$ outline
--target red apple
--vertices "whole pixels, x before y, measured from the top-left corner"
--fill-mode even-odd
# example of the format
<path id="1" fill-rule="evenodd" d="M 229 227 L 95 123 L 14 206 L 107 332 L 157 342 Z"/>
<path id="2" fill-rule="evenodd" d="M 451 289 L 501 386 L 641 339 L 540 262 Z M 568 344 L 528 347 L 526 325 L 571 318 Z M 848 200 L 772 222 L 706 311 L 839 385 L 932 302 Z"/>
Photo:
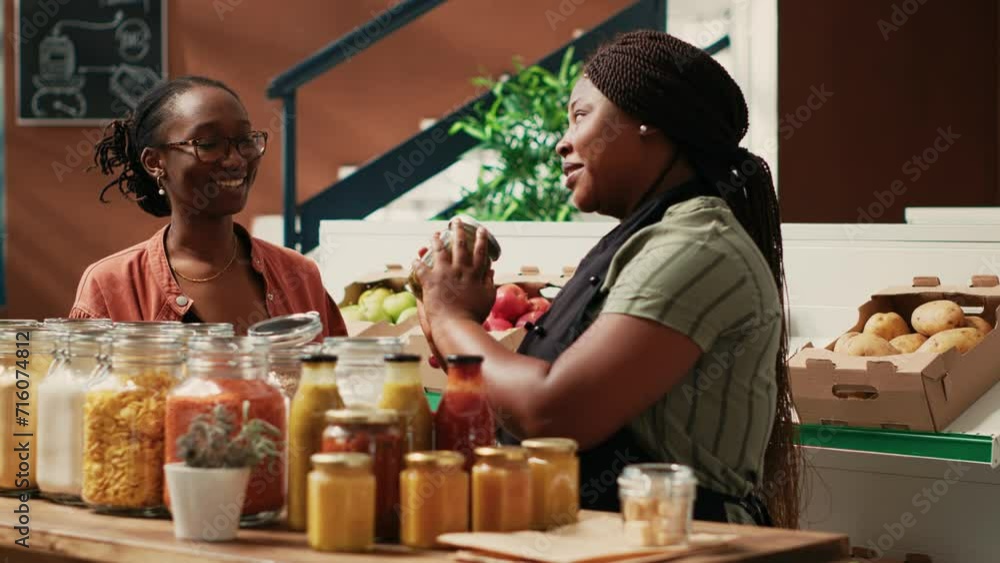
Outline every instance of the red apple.
<path id="1" fill-rule="evenodd" d="M 504 331 L 513 328 L 513 326 L 510 322 L 503 318 L 497 317 L 491 314 L 483 324 L 484 328 L 489 331 Z"/>
<path id="2" fill-rule="evenodd" d="M 514 284 L 506 284 L 497 289 L 495 302 L 491 312 L 491 316 L 502 318 L 512 323 L 531 309 L 531 305 L 529 302 L 526 292 L 520 287 Z"/>
<path id="3" fill-rule="evenodd" d="M 540 311 L 543 313 L 549 310 L 551 304 L 548 300 L 543 297 L 535 297 L 528 300 L 531 306 L 531 311 Z"/>
<path id="4" fill-rule="evenodd" d="M 524 327 L 528 323 L 537 323 L 538 319 L 546 312 L 542 310 L 535 310 L 527 313 L 521 316 L 517 321 L 515 325 L 517 328 Z"/>

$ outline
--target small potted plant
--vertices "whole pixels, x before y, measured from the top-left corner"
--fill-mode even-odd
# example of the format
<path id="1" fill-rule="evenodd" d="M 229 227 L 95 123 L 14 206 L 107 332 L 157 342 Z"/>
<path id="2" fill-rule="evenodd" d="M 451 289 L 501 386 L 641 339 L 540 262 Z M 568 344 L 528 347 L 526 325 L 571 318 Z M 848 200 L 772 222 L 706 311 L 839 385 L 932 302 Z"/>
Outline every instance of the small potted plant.
<path id="1" fill-rule="evenodd" d="M 206 541 L 227 541 L 236 538 L 251 470 L 265 460 L 279 455 L 276 441 L 282 438 L 280 429 L 260 419 L 248 420 L 250 401 L 243 401 L 242 422 L 238 431 L 234 415 L 224 405 L 217 405 L 209 412 L 198 415 L 191 421 L 187 433 L 177 439 L 178 456 L 185 461 L 165 465 L 165 469 L 176 538 Z"/>

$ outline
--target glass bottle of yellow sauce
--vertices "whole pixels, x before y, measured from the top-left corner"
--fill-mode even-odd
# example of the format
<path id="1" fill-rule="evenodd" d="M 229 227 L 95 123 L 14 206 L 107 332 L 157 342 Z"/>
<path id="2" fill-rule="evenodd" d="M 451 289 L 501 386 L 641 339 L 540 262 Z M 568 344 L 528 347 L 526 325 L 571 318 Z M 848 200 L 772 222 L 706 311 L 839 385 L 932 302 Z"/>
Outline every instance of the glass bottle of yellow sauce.
<path id="1" fill-rule="evenodd" d="M 432 437 L 433 417 L 427 401 L 420 375 L 420 356 L 409 354 L 390 354 L 385 356 L 386 376 L 381 397 L 378 406 L 382 408 L 396 410 L 400 417 L 403 434 L 403 444 L 405 452 L 432 450 Z"/>
<path id="2" fill-rule="evenodd" d="M 500 446 L 496 447 L 480 447 L 475 450 L 477 460 L 472 470 L 472 531 L 508 532 L 531 529 L 533 508 L 532 499 L 532 476 L 528 461 L 528 453 L 525 448 L 513 446 Z"/>
<path id="3" fill-rule="evenodd" d="M 576 441 L 566 438 L 539 438 L 523 441 L 521 446 L 528 450 L 533 483 L 533 508 L 532 529 L 545 530 L 573 523 L 578 520 L 579 504 L 579 461 L 576 455 L 578 445 Z"/>
<path id="4" fill-rule="evenodd" d="M 425 451 L 406 454 L 406 469 L 400 474 L 400 492 L 401 542 L 405 545 L 417 548 L 430 548 L 435 546 L 437 537 L 442 534 L 469 531 L 469 475 L 464 469 L 464 456 L 458 452 L 448 451 Z"/>
<path id="5" fill-rule="evenodd" d="M 313 455 L 311 459 L 314 468 L 308 475 L 308 504 L 307 535 L 309 546 L 318 551 L 361 551 L 369 549 L 374 543 L 375 517 L 375 478 L 371 470 L 371 458 L 368 454 L 356 453 L 322 453 Z"/>
<path id="6" fill-rule="evenodd" d="M 326 410 L 340 409 L 344 406 L 340 395 L 336 377 L 337 356 L 320 354 L 308 356 L 302 359 L 302 375 L 291 403 L 289 423 L 288 455 L 289 459 L 288 476 L 288 512 L 287 517 L 289 528 L 296 531 L 306 530 L 307 522 L 307 481 L 311 456 L 321 451 L 322 434 L 326 426 L 325 415 Z"/>

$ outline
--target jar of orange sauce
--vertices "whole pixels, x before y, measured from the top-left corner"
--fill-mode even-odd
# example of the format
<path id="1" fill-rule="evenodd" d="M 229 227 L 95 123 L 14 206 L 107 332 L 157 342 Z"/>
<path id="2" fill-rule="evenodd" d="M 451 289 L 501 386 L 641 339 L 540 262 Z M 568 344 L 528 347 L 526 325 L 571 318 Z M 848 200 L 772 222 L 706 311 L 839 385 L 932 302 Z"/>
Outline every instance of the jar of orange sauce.
<path id="1" fill-rule="evenodd" d="M 472 531 L 508 532 L 531 529 L 533 510 L 532 497 L 532 475 L 528 460 L 528 452 L 524 447 L 510 446 L 499 446 L 495 447 L 480 447 L 475 450 L 477 460 L 472 470 Z"/>
<path id="2" fill-rule="evenodd" d="M 436 546 L 436 538 L 441 534 L 469 531 L 469 475 L 464 469 L 464 455 L 451 451 L 425 451 L 406 454 L 406 468 L 400 475 L 400 500 L 401 542 L 405 545 L 418 548 L 430 548 Z"/>

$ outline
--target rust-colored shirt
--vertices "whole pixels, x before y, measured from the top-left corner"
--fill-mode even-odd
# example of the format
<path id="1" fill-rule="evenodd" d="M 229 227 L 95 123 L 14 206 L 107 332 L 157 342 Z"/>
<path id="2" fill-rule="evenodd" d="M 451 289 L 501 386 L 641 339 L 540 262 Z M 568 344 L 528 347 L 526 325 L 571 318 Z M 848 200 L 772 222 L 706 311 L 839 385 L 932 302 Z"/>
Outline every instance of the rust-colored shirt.
<path id="1" fill-rule="evenodd" d="M 68 315 L 72 318 L 108 318 L 114 321 L 182 321 L 194 304 L 192 299 L 184 295 L 172 273 L 165 253 L 165 226 L 148 240 L 95 262 L 86 269 L 79 284 L 74 305 Z M 317 264 L 300 253 L 254 238 L 240 225 L 235 225 L 237 232 L 251 241 L 251 266 L 264 279 L 266 311 L 254 311 L 259 318 L 247 319 L 247 325 L 275 316 L 312 311 L 320 312 L 324 328 L 322 336 L 347 336 L 346 327 L 338 308 L 324 288 Z"/>

